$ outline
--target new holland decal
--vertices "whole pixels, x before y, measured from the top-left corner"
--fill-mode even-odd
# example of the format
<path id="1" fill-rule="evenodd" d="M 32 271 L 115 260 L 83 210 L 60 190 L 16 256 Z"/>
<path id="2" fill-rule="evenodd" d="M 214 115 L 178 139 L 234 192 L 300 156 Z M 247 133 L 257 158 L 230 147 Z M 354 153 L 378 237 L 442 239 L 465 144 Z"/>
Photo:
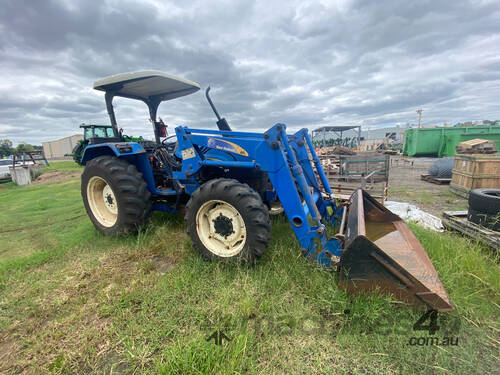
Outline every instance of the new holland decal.
<path id="1" fill-rule="evenodd" d="M 207 146 L 213 148 L 238 154 L 244 156 L 248 156 L 248 155 L 247 151 L 238 145 L 234 143 L 224 140 L 217 138 L 208 138 L 207 142 Z"/>

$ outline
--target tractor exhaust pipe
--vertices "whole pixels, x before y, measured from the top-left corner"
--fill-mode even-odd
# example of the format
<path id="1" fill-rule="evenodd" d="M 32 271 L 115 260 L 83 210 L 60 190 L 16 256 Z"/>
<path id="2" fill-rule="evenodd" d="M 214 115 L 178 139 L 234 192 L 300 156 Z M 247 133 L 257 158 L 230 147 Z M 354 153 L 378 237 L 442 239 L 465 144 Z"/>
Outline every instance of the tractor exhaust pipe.
<path id="1" fill-rule="evenodd" d="M 225 118 L 221 118 L 218 112 L 209 95 L 210 87 L 211 86 L 208 86 L 205 93 L 207 99 L 212 109 L 216 116 L 218 121 L 216 123 L 218 127 L 219 130 L 224 131 L 232 131 L 226 119 Z"/>
<path id="2" fill-rule="evenodd" d="M 414 305 L 426 305 L 430 308 L 442 312 L 454 310 L 447 294 L 430 259 L 421 244 L 407 225 L 400 217 L 392 213 L 362 189 L 357 189 L 350 198 L 344 235 L 345 239 L 344 247 L 340 261 L 340 276 L 339 285 L 350 292 L 377 290 L 391 294 L 396 298 Z"/>

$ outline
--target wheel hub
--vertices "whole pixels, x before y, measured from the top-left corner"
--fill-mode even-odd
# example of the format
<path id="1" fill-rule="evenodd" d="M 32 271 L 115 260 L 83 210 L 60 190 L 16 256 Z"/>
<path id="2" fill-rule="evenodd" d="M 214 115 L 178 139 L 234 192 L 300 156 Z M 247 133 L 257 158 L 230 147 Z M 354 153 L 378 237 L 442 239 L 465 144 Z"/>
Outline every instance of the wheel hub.
<path id="1" fill-rule="evenodd" d="M 109 193 L 107 196 L 106 194 L 106 200 L 108 204 L 108 205 L 112 205 L 113 203 L 113 199 Z"/>
<path id="2" fill-rule="evenodd" d="M 102 191 L 103 196 L 103 200 L 105 205 L 111 212 L 111 213 L 116 214 L 117 212 L 115 198 L 114 194 L 111 188 L 107 183 L 103 188 L 103 193 Z"/>
<path id="3" fill-rule="evenodd" d="M 236 255 L 243 250 L 247 236 L 246 226 L 242 217 L 236 208 L 230 204 L 221 200 L 211 200 L 206 202 L 199 208 L 196 216 L 197 234 L 204 246 L 211 252 L 221 257 L 231 257 Z"/>
<path id="4" fill-rule="evenodd" d="M 222 213 L 220 213 L 218 217 L 214 220 L 214 225 L 215 233 L 220 235 L 226 238 L 230 235 L 234 233 L 232 222 L 232 219 L 222 215 Z"/>

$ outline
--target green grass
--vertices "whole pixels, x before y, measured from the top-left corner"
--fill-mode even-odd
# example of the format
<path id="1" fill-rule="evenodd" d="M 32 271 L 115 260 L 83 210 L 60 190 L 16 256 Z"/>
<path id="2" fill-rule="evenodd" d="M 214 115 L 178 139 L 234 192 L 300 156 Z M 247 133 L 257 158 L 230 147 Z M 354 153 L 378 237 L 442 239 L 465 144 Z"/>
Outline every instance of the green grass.
<path id="1" fill-rule="evenodd" d="M 110 238 L 97 234 L 85 213 L 79 191 L 79 179 L 74 178 L 57 183 L 17 187 L 10 184 L 0 187 L 0 346 L 0 374 L 67 374 L 116 373 L 125 374 L 390 374 L 492 373 L 498 370 L 500 269 L 497 258 L 493 252 L 457 235 L 434 233 L 416 226 L 411 226 L 433 261 L 456 309 L 452 314 L 439 314 L 440 331 L 435 335 L 459 337 L 458 346 L 409 346 L 410 337 L 428 336 L 426 332 L 413 332 L 412 327 L 421 314 L 390 298 L 374 295 L 350 296 L 337 287 L 336 277 L 303 259 L 289 224 L 283 219 L 274 220 L 271 244 L 265 256 L 253 267 L 206 262 L 192 249 L 180 216 L 155 213 L 148 229 L 137 236 Z M 206 339 L 218 329 L 231 339 L 219 346 Z M 52 163 L 51 170 L 71 171 L 77 169 L 73 163 Z"/>

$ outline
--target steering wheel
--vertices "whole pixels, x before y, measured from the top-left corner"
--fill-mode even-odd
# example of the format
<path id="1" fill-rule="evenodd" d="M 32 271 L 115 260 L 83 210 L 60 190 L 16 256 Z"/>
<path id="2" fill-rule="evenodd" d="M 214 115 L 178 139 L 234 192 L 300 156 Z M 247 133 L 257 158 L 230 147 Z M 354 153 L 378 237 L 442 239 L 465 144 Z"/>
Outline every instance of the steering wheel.
<path id="1" fill-rule="evenodd" d="M 161 143 L 162 143 L 163 147 L 164 146 L 166 145 L 166 141 L 174 137 L 176 137 L 176 135 L 173 135 L 169 136 L 163 139 Z"/>
<path id="2" fill-rule="evenodd" d="M 169 145 L 167 145 L 167 141 L 172 138 L 177 136 L 175 135 L 171 135 L 162 140 L 162 146 L 164 146 L 167 150 L 169 152 L 175 152 L 175 151 L 177 148 L 177 141 L 173 149 L 169 149 Z"/>

